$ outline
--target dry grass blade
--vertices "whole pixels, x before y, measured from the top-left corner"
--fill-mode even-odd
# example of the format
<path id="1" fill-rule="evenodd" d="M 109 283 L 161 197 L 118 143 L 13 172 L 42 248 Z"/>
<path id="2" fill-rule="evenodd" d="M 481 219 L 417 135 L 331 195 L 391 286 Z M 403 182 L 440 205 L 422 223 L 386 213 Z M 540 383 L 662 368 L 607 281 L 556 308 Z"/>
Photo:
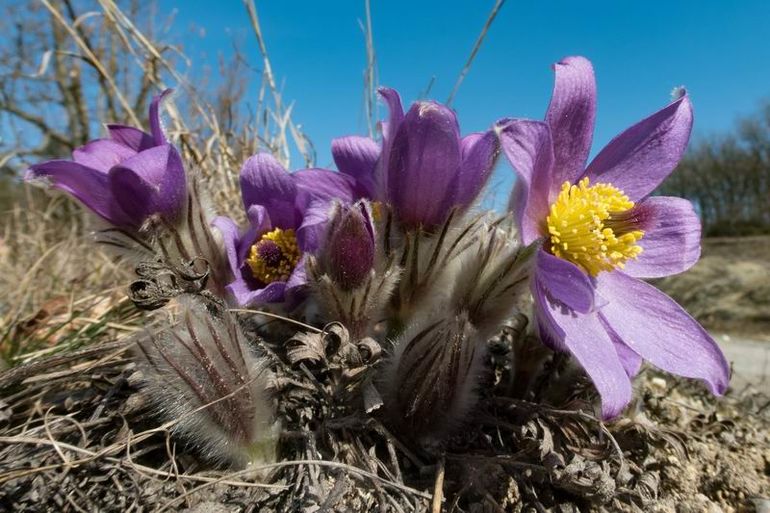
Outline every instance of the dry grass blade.
<path id="1" fill-rule="evenodd" d="M 432 513 L 441 513 L 443 498 L 443 492 L 445 473 L 445 460 L 442 458 L 439 463 L 436 474 L 432 502 Z"/>
<path id="2" fill-rule="evenodd" d="M 359 22 L 365 38 L 366 58 L 367 65 L 364 74 L 364 108 L 368 134 L 370 138 L 374 138 L 376 125 L 378 117 L 377 112 L 377 105 L 376 90 L 378 85 L 377 60 L 373 36 L 371 9 L 371 4 L 370 0 L 365 0 L 365 24 Z"/>
<path id="3" fill-rule="evenodd" d="M 285 316 L 261 310 L 245 309 L 231 309 L 228 311 L 236 313 L 248 313 L 272 318 L 284 321 L 317 333 L 322 333 L 323 330 L 307 324 Z"/>
<path id="4" fill-rule="evenodd" d="M 276 82 L 269 56 L 259 21 L 258 12 L 253 0 L 243 0 L 256 38 L 262 59 L 264 76 L 273 98 L 275 109 L 274 115 L 278 120 L 282 120 L 280 133 L 281 161 L 288 167 L 290 158 L 288 142 L 286 132 L 288 128 L 298 149 L 303 156 L 308 166 L 312 166 L 314 158 L 308 147 L 309 141 L 290 118 L 291 106 L 283 107 L 282 95 Z"/>
<path id="5" fill-rule="evenodd" d="M 470 69 L 473 62 L 486 37 L 488 31 L 497 15 L 504 4 L 506 0 L 496 0 L 496 1 L 475 43 L 473 48 L 450 93 L 446 102 L 447 105 L 451 105 L 458 90 Z"/>

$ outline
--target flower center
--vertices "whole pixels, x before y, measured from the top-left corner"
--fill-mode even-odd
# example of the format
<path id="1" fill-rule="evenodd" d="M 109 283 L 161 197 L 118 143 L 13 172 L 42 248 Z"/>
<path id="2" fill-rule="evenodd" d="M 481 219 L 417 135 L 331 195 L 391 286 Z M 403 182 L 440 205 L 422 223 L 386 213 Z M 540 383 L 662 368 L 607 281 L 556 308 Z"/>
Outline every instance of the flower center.
<path id="1" fill-rule="evenodd" d="M 644 231 L 639 230 L 633 214 L 634 203 L 620 190 L 609 184 L 599 183 L 589 187 L 589 178 L 584 178 L 576 185 L 565 182 L 557 199 L 551 206 L 546 221 L 551 244 L 550 249 L 553 255 L 567 260 L 581 267 L 593 277 L 602 271 L 610 271 L 616 268 L 623 268 L 628 259 L 635 259 L 643 250 L 637 243 L 644 236 Z"/>
<path id="2" fill-rule="evenodd" d="M 284 230 L 277 228 L 262 236 L 250 249 L 250 254 L 246 261 L 250 268 L 254 277 L 263 283 L 267 284 L 277 281 L 287 281 L 297 263 L 301 255 L 298 247 L 294 229 Z"/>

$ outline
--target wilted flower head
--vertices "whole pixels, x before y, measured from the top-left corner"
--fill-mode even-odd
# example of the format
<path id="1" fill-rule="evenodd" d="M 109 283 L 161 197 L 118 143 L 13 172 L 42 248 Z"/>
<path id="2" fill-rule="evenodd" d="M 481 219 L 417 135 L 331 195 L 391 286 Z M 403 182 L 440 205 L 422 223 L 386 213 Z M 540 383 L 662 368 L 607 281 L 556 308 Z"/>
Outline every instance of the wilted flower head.
<path id="1" fill-rule="evenodd" d="M 391 111 L 388 120 L 383 125 L 381 146 L 367 138 L 355 136 L 339 138 L 332 142 L 332 154 L 340 171 L 355 178 L 359 194 L 391 204 L 397 219 L 409 229 L 421 227 L 431 230 L 443 224 L 453 208 L 465 209 L 473 203 L 488 180 L 499 152 L 498 139 L 492 130 L 461 137 L 457 119 L 450 107 L 431 101 L 416 101 L 405 114 L 399 95 L 394 89 L 381 88 L 379 92 Z"/>
<path id="2" fill-rule="evenodd" d="M 225 311 L 214 313 L 199 299 L 183 296 L 178 323 L 162 331 L 144 335 L 137 343 L 137 349 L 148 390 L 168 419 L 176 421 L 173 428 L 203 450 L 208 457 L 239 466 L 260 462 L 272 462 L 275 458 L 278 434 L 270 398 L 268 392 L 269 371 L 265 363 L 253 355 L 236 321 Z"/>
<path id="3" fill-rule="evenodd" d="M 225 217 L 218 217 L 214 223 L 223 236 L 234 281 L 226 287 L 240 305 L 281 302 L 296 289 L 306 284 L 304 256 L 319 248 L 332 199 L 349 202 L 354 200 L 352 180 L 344 175 L 323 169 L 310 169 L 288 173 L 274 157 L 264 152 L 248 158 L 242 169 L 240 178 L 242 197 L 250 225 L 242 234 L 232 219 Z"/>
<path id="4" fill-rule="evenodd" d="M 171 91 L 167 90 L 152 100 L 149 113 L 151 132 L 146 133 L 136 128 L 120 125 L 108 125 L 109 138 L 95 140 L 73 151 L 73 161 L 54 160 L 32 165 L 25 175 L 26 181 L 46 180 L 54 187 L 64 191 L 76 198 L 86 207 L 113 225 L 125 229 L 138 229 L 149 216 L 158 215 L 169 222 L 175 222 L 184 210 L 186 197 L 186 177 L 181 157 L 173 145 L 169 144 L 162 128 L 159 111 L 162 101 Z"/>
<path id="5" fill-rule="evenodd" d="M 637 278 L 654 278 L 682 272 L 694 264 L 700 255 L 700 222 L 690 202 L 676 197 L 648 197 L 677 165 L 688 143 L 692 124 L 692 107 L 684 90 L 671 104 L 616 136 L 586 168 L 595 119 L 596 89 L 591 62 L 581 57 L 569 57 L 555 65 L 556 82 L 545 122 L 511 119 L 500 122 L 502 149 L 519 177 L 510 203 L 518 219 L 524 244 L 540 241 L 532 285 L 537 319 L 543 340 L 555 349 L 571 352 L 584 368 L 602 396 L 602 413 L 608 418 L 618 415 L 631 399 L 630 377 L 637 373 L 643 359 L 666 371 L 706 381 L 713 393 L 724 393 L 728 380 L 728 365 L 722 353 L 706 331 L 669 297 Z"/>

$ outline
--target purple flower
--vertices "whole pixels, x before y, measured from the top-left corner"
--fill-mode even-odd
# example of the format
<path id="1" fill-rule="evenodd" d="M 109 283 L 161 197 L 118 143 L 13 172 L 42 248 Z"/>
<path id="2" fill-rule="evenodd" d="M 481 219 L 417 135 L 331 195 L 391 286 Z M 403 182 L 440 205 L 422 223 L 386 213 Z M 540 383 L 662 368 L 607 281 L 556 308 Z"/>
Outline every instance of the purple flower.
<path id="1" fill-rule="evenodd" d="M 263 153 L 251 157 L 244 163 L 240 177 L 242 198 L 250 225 L 242 234 L 234 221 L 226 217 L 218 217 L 213 224 L 222 234 L 234 281 L 226 287 L 238 304 L 243 306 L 283 301 L 306 283 L 304 259 L 305 254 L 315 252 L 320 245 L 332 199 L 348 203 L 354 200 L 353 181 L 350 177 L 325 169 L 307 169 L 289 174 L 278 161 L 269 154 Z"/>
<path id="2" fill-rule="evenodd" d="M 113 225 L 123 228 L 138 229 L 148 217 L 158 214 L 171 223 L 175 221 L 183 210 L 186 197 L 186 178 L 181 156 L 167 140 L 162 128 L 159 116 L 160 103 L 172 90 L 167 90 L 152 100 L 149 113 L 151 133 L 146 133 L 136 128 L 120 125 L 107 125 L 109 138 L 95 140 L 73 151 L 73 161 L 53 160 L 31 166 L 24 179 L 30 181 L 43 179 L 53 186 L 70 194 L 95 213 Z"/>
<path id="3" fill-rule="evenodd" d="M 671 172 L 682 156 L 688 142 L 692 124 L 692 107 L 684 91 L 669 105 L 616 136 L 586 167 L 594 126 L 596 93 L 593 69 L 588 59 L 571 57 L 555 64 L 556 82 L 545 122 L 513 119 L 501 121 L 502 148 L 518 176 L 511 205 L 516 214 L 524 244 L 540 241 L 532 284 L 537 320 L 543 340 L 555 349 L 572 353 L 593 381 L 602 398 L 602 412 L 605 419 L 619 415 L 632 396 L 630 378 L 637 373 L 643 359 L 668 372 L 705 381 L 714 394 L 723 394 L 728 384 L 728 365 L 718 346 L 703 328 L 669 297 L 637 278 L 654 278 L 682 272 L 692 266 L 700 256 L 700 222 L 689 201 L 671 197 L 648 197 Z"/>
<path id="4" fill-rule="evenodd" d="M 399 95 L 394 89 L 381 88 L 379 92 L 390 110 L 389 120 L 383 123 L 381 145 L 368 138 L 356 136 L 343 137 L 332 141 L 332 152 L 336 165 L 341 172 L 355 178 L 357 191 L 360 195 L 390 204 L 402 224 L 410 228 L 422 227 L 431 229 L 443 223 L 453 207 L 465 209 L 476 199 L 489 177 L 499 152 L 499 142 L 493 130 L 461 136 L 456 116 L 447 106 L 431 101 L 416 101 L 405 114 Z"/>

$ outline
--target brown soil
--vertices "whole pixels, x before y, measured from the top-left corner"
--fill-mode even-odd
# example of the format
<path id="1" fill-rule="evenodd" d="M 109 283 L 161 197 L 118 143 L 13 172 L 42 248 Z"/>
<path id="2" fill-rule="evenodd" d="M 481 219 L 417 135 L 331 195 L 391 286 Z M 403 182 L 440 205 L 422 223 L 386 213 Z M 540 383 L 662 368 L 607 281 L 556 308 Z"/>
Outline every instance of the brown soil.
<path id="1" fill-rule="evenodd" d="M 693 268 L 682 274 L 659 280 L 656 284 L 681 304 L 708 329 L 755 336 L 770 340 L 770 236 L 728 237 L 704 239 L 702 258 Z"/>

